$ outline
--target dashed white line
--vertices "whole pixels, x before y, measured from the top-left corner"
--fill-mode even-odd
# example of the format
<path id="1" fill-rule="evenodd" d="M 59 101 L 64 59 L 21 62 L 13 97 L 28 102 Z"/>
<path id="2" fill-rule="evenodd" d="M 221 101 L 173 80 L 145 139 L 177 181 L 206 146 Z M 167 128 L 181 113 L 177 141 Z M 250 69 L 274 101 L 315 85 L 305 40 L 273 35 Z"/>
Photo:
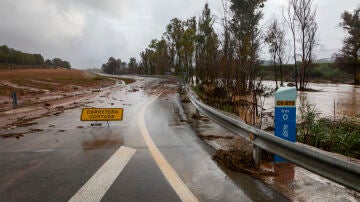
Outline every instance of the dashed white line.
<path id="1" fill-rule="evenodd" d="M 105 163 L 80 189 L 68 202 L 99 202 L 113 183 L 127 164 L 134 154 L 135 154 L 136 150 L 134 149 L 122 146 L 108 159 Z"/>

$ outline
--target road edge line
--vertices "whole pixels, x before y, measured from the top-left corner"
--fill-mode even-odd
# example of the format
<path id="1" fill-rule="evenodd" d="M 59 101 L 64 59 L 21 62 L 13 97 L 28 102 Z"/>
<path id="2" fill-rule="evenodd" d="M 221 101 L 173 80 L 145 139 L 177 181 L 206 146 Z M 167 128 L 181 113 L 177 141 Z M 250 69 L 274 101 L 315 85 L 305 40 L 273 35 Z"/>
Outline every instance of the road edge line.
<path id="1" fill-rule="evenodd" d="M 140 111 L 138 119 L 140 131 L 141 131 L 143 138 L 148 147 L 151 154 L 155 161 L 165 177 L 176 193 L 182 201 L 199 201 L 196 197 L 181 179 L 174 169 L 161 153 L 153 141 L 146 127 L 145 120 L 144 121 L 145 116 L 145 112 L 146 108 L 162 94 L 167 90 L 163 90 L 156 94 L 151 100 L 146 103 Z"/>

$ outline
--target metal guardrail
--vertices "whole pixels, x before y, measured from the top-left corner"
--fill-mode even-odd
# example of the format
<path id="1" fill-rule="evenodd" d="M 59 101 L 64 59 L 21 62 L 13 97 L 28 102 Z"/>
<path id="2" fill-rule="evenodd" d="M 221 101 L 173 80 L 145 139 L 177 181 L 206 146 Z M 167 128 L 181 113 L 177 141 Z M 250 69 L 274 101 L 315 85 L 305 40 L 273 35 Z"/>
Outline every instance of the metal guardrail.
<path id="1" fill-rule="evenodd" d="M 271 153 L 276 154 L 310 171 L 345 186 L 360 192 L 360 165 L 355 164 L 326 154 L 324 151 L 297 143 L 297 144 L 281 139 L 266 132 L 248 125 L 240 121 L 225 115 L 217 110 L 203 103 L 197 99 L 195 97 L 188 88 L 186 88 L 187 94 L 190 100 L 198 110 L 224 127 L 236 134 L 252 142 L 255 146 L 265 150 Z"/>

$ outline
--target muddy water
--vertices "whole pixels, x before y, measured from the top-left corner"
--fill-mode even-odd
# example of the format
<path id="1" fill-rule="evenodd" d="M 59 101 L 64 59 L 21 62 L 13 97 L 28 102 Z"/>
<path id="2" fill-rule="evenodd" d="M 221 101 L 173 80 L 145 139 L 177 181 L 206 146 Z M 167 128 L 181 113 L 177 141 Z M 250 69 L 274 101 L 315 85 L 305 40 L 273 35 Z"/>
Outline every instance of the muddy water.
<path id="1" fill-rule="evenodd" d="M 315 92 L 297 92 L 297 107 L 301 106 L 301 99 L 305 98 L 307 102 L 314 105 L 318 111 L 322 113 L 322 116 L 328 116 L 333 117 L 335 113 L 337 118 L 345 116 L 351 117 L 357 115 L 355 114 L 360 114 L 360 86 L 357 86 L 345 84 L 335 84 L 313 83 L 309 83 L 307 87 L 317 91 Z M 265 99 L 264 107 L 270 110 L 274 108 L 274 96 Z M 275 88 L 275 82 L 269 81 L 262 82 L 268 87 Z M 286 81 L 284 85 L 287 85 Z"/>

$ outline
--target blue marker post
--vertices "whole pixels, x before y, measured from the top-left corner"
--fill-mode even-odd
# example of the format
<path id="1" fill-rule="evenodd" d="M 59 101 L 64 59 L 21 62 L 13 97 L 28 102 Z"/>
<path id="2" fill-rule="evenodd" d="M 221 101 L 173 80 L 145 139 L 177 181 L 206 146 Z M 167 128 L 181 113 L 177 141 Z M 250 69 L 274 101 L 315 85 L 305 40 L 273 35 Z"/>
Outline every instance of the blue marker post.
<path id="1" fill-rule="evenodd" d="M 17 101 L 17 99 L 16 92 L 14 92 L 12 93 L 13 103 L 13 107 L 16 108 L 18 104 Z"/>
<path id="2" fill-rule="evenodd" d="M 276 136 L 291 142 L 296 142 L 296 98 L 297 96 L 295 87 L 282 87 L 276 91 L 275 96 L 275 136 Z M 287 161 L 279 156 L 275 155 L 274 160 L 276 162 L 282 162 Z"/>

